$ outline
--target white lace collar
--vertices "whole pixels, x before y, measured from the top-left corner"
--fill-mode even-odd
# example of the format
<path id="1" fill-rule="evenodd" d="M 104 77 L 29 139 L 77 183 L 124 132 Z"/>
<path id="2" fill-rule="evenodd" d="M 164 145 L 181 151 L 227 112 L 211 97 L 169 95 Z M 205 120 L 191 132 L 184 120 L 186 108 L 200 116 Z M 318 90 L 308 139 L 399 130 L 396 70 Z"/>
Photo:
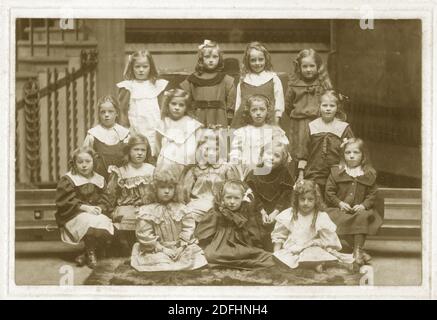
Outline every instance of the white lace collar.
<path id="1" fill-rule="evenodd" d="M 326 133 L 330 133 L 334 134 L 340 138 L 341 138 L 344 132 L 348 125 L 349 124 L 336 118 L 334 118 L 332 122 L 328 123 L 324 122 L 321 117 L 316 119 L 309 123 L 310 131 L 311 134 Z"/>
<path id="2" fill-rule="evenodd" d="M 100 188 L 104 188 L 105 182 L 104 177 L 94 172 L 93 176 L 89 178 L 87 178 L 81 175 L 77 174 L 75 175 L 70 172 L 72 171 L 70 171 L 65 175 L 67 176 L 73 181 L 74 185 L 78 187 L 89 183 L 93 184 Z"/>
<path id="3" fill-rule="evenodd" d="M 350 168 L 347 166 L 345 166 L 345 170 L 348 175 L 355 178 L 356 177 L 364 175 L 364 171 L 363 171 L 361 166 L 358 166 L 354 168 Z"/>
<path id="4" fill-rule="evenodd" d="M 274 72 L 268 71 L 262 71 L 262 72 L 258 74 L 254 73 L 250 73 L 245 76 L 243 81 L 248 84 L 255 86 L 260 86 L 266 83 L 272 79 L 276 75 Z"/>
<path id="5" fill-rule="evenodd" d="M 88 130 L 88 134 L 92 135 L 95 138 L 104 143 L 108 145 L 114 145 L 128 138 L 129 131 L 130 130 L 116 123 L 112 128 L 106 128 L 101 125 L 100 124 Z"/>

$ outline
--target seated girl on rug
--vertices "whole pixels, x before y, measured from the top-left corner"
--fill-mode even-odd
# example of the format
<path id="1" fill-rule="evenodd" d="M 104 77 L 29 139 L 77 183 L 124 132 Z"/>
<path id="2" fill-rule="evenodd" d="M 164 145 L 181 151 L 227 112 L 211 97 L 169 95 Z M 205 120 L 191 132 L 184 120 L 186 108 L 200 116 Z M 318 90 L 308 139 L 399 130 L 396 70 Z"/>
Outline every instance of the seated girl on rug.
<path id="1" fill-rule="evenodd" d="M 246 269 L 268 267 L 275 265 L 271 253 L 259 248 L 260 244 L 260 240 L 258 236 L 258 230 L 256 222 L 253 218 L 253 210 L 250 203 L 246 201 L 245 197 L 247 189 L 242 181 L 236 180 L 230 180 L 225 182 L 221 188 L 215 193 L 215 203 L 214 208 L 209 211 L 200 222 L 196 229 L 196 236 L 199 240 L 200 245 L 204 248 L 205 255 L 207 260 L 210 265 L 218 265 L 235 268 Z"/>
<path id="2" fill-rule="evenodd" d="M 78 256 L 76 259 L 77 264 L 81 266 L 87 264 L 90 268 L 94 268 L 97 264 L 96 248 L 104 246 L 111 238 L 114 233 L 114 229 L 111 219 L 106 216 L 106 207 L 100 203 L 104 195 L 105 181 L 102 176 L 94 172 L 94 165 L 95 153 L 91 148 L 85 147 L 81 147 L 74 151 L 69 164 L 70 170 L 59 180 L 56 193 L 56 204 L 57 210 L 55 214 L 57 223 L 60 228 L 61 238 L 63 242 L 76 245 L 83 240 L 85 245 L 85 253 Z"/>
<path id="3" fill-rule="evenodd" d="M 192 214 L 197 223 L 204 216 L 214 206 L 214 190 L 226 180 L 233 177 L 232 168 L 224 160 L 219 158 L 219 147 L 218 136 L 214 134 L 210 134 L 201 141 L 196 151 L 196 165 L 191 166 L 183 175 L 179 183 L 180 194 L 183 202 L 187 204 L 187 208 Z"/>
<path id="4" fill-rule="evenodd" d="M 337 233 L 351 244 L 353 243 L 353 254 L 357 264 L 368 264 L 371 258 L 368 254 L 363 251 L 365 241 L 367 234 L 375 235 L 382 223 L 382 218 L 375 209 L 375 200 L 377 191 L 376 180 L 376 173 L 370 163 L 364 147 L 364 142 L 358 138 L 351 138 L 342 144 L 342 159 L 339 165 L 331 168 L 331 173 L 326 184 L 326 189 L 325 196 L 328 206 L 332 207 L 327 210 L 328 214 L 337 226 Z"/>
<path id="5" fill-rule="evenodd" d="M 162 114 L 162 119 L 157 128 L 157 145 L 160 150 L 156 166 L 158 171 L 167 171 L 171 173 L 177 182 L 179 180 L 183 171 L 187 166 L 195 163 L 195 154 L 197 142 L 196 135 L 200 133 L 198 129 L 202 127 L 202 124 L 191 116 L 192 112 L 190 105 L 190 97 L 188 93 L 181 89 L 172 89 L 164 93 L 164 98 Z"/>
<path id="6" fill-rule="evenodd" d="M 263 145 L 277 141 L 282 143 L 288 145 L 288 140 L 283 130 L 275 124 L 272 118 L 271 105 L 269 99 L 265 96 L 257 94 L 248 98 L 245 106 L 241 106 L 244 108 L 243 119 L 246 125 L 234 131 L 231 143 L 230 160 L 231 164 L 235 165 L 239 172 L 241 181 L 245 179 L 250 170 L 255 169 L 259 161 L 260 152 Z"/>
<path id="7" fill-rule="evenodd" d="M 136 216 L 140 206 L 151 203 L 154 198 L 152 188 L 154 166 L 148 163 L 151 159 L 151 149 L 148 141 L 146 137 L 140 134 L 135 134 L 130 137 L 128 142 L 124 149 L 124 158 L 125 164 L 119 167 L 115 166 L 110 166 L 108 170 L 110 174 L 109 180 L 106 192 L 107 205 L 112 213 L 112 218 L 116 227 L 119 231 L 118 233 L 122 247 L 122 252 L 130 254 L 130 249 L 135 239 L 134 231 L 136 226 Z"/>
<path id="8" fill-rule="evenodd" d="M 87 135 L 82 146 L 94 149 L 98 156 L 95 165 L 95 172 L 101 175 L 107 180 L 109 176 L 108 169 L 109 165 L 121 166 L 123 159 L 123 148 L 128 138 L 129 130 L 117 123 L 117 121 L 119 114 L 119 104 L 117 99 L 110 95 L 107 95 L 100 98 L 97 102 L 99 124 L 96 126 L 88 130 Z"/>
<path id="9" fill-rule="evenodd" d="M 291 268 L 296 268 L 301 263 L 315 266 L 317 271 L 323 271 L 323 262 L 334 261 L 340 261 L 346 263 L 352 263 L 353 259 L 351 255 L 342 254 L 337 251 L 341 249 L 340 241 L 336 233 L 336 226 L 330 219 L 327 213 L 322 211 L 323 201 L 316 183 L 309 180 L 300 180 L 295 184 L 292 202 L 292 207 L 281 212 L 276 218 L 276 223 L 273 231 L 271 235 L 274 246 L 274 256 L 279 260 Z"/>
<path id="10" fill-rule="evenodd" d="M 294 184 L 294 177 L 289 173 L 288 162 L 289 157 L 287 145 L 278 143 L 268 144 L 262 148 L 260 155 L 260 161 L 258 166 L 266 168 L 266 174 L 256 174 L 252 169 L 245 181 L 254 193 L 254 206 L 258 223 L 260 230 L 263 248 L 269 251 L 273 251 L 273 247 L 270 235 L 273 229 L 275 218 L 278 214 L 289 206 L 291 196 L 292 188 Z"/>
<path id="11" fill-rule="evenodd" d="M 137 243 L 134 244 L 131 257 L 131 266 L 138 271 L 160 271 L 193 270 L 201 267 L 207 264 L 202 249 L 196 245 L 196 240 L 193 236 L 195 225 L 195 221 L 184 205 L 177 202 L 176 187 L 176 181 L 170 174 L 163 172 L 159 172 L 154 175 L 154 188 L 156 198 L 156 202 L 141 207 L 138 216 L 138 220 L 136 231 Z"/>

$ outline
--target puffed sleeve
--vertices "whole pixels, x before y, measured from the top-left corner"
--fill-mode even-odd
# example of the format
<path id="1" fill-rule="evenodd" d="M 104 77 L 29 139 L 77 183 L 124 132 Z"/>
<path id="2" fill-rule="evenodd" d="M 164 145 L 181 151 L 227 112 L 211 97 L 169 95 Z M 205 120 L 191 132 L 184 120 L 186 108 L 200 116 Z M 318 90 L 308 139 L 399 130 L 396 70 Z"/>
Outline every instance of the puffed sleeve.
<path id="1" fill-rule="evenodd" d="M 242 158 L 243 147 L 245 142 L 245 135 L 243 130 L 237 129 L 239 130 L 234 131 L 234 135 L 232 140 L 231 142 L 230 161 L 232 164 L 236 164 L 241 162 Z"/>
<path id="2" fill-rule="evenodd" d="M 119 195 L 118 175 L 117 174 L 114 166 L 110 166 L 107 171 L 111 173 L 109 177 L 107 186 L 105 190 L 104 195 L 100 201 L 101 205 L 105 207 L 109 216 L 111 217 L 111 215 L 115 208 L 117 204 L 117 200 Z"/>
<path id="3" fill-rule="evenodd" d="M 281 117 L 284 111 L 284 96 L 283 87 L 281 81 L 277 75 L 276 74 L 273 78 L 274 92 L 275 102 L 275 106 L 274 108 L 276 117 Z"/>
<path id="4" fill-rule="evenodd" d="M 80 205 L 84 203 L 78 198 L 73 182 L 67 177 L 65 176 L 59 180 L 56 191 L 56 205 L 57 209 L 56 216 L 58 224 L 62 225 L 77 215 L 79 212 Z"/>
<path id="5" fill-rule="evenodd" d="M 311 141 L 311 135 L 309 125 L 306 125 L 303 134 L 302 144 L 298 146 L 297 147 L 298 151 L 297 149 L 298 167 L 300 169 L 305 169 L 307 162 L 309 158 L 309 153 Z"/>
<path id="6" fill-rule="evenodd" d="M 338 207 L 338 206 L 341 201 L 337 196 L 338 187 L 333 175 L 331 173 L 328 178 L 326 183 L 325 190 L 325 198 L 328 206 L 331 207 Z"/>
<path id="7" fill-rule="evenodd" d="M 290 114 L 294 107 L 294 100 L 296 95 L 294 90 L 292 86 L 289 85 L 287 89 L 286 95 L 285 97 L 284 108 L 287 115 L 291 115 Z"/>
<path id="8" fill-rule="evenodd" d="M 138 241 L 141 245 L 144 250 L 150 251 L 154 251 L 158 243 L 158 239 L 159 237 L 155 234 L 152 221 L 144 219 L 139 219 L 137 220 L 136 231 L 136 237 Z"/>
<path id="9" fill-rule="evenodd" d="M 283 244 L 289 236 L 290 234 L 290 230 L 287 225 L 291 220 L 292 213 L 291 212 L 291 208 L 285 210 L 276 216 L 275 221 L 275 225 L 273 230 L 271 234 L 272 242 L 273 243 L 278 243 Z"/>
<path id="10" fill-rule="evenodd" d="M 191 89 L 190 82 L 186 79 L 180 83 L 179 86 L 182 89 L 187 92 L 191 94 Z"/>
<path id="11" fill-rule="evenodd" d="M 194 242 L 195 240 L 193 237 L 195 228 L 196 226 L 195 221 L 192 215 L 190 214 L 185 214 L 181 221 L 181 231 L 179 235 L 180 244 L 183 245 L 189 244 Z"/>
<path id="12" fill-rule="evenodd" d="M 127 128 L 131 127 L 130 126 L 128 115 L 129 106 L 130 98 L 130 91 L 125 88 L 120 88 L 118 94 L 118 99 L 120 104 L 120 108 L 119 123 L 120 124 Z"/>
<path id="13" fill-rule="evenodd" d="M 342 247 L 339 239 L 336 233 L 336 226 L 329 217 L 327 213 L 323 212 L 319 212 L 317 219 L 315 228 L 318 236 L 318 239 L 315 240 L 317 244 L 321 247 L 326 248 L 331 248 L 335 250 L 340 250 Z"/>
<path id="14" fill-rule="evenodd" d="M 228 122 L 230 124 L 235 111 L 236 90 L 234 83 L 234 79 L 232 77 L 228 76 L 224 78 L 226 79 L 225 85 L 226 103 L 226 107 Z"/>
<path id="15" fill-rule="evenodd" d="M 234 110 L 236 111 L 240 108 L 241 102 L 241 83 L 239 82 L 236 89 L 235 98 L 235 106 Z"/>
<path id="16" fill-rule="evenodd" d="M 216 234 L 218 225 L 218 214 L 213 207 L 201 220 L 200 220 L 195 230 L 195 236 L 199 241 L 201 246 L 208 244 L 213 236 Z"/>
<path id="17" fill-rule="evenodd" d="M 377 194 L 378 189 L 376 183 L 374 183 L 374 184 L 366 188 L 367 193 L 363 202 L 362 203 L 367 210 L 372 209 L 374 206 Z"/>
<path id="18" fill-rule="evenodd" d="M 344 131 L 342 135 L 342 140 L 346 138 L 349 139 L 354 137 L 353 131 L 352 130 L 350 126 L 348 125 Z"/>
<path id="19" fill-rule="evenodd" d="M 85 138 L 82 146 L 85 147 L 93 148 L 94 144 L 94 136 L 88 133 Z"/>
<path id="20" fill-rule="evenodd" d="M 177 186 L 178 191 L 177 193 L 181 202 L 185 204 L 189 202 L 191 197 L 191 191 L 196 181 L 196 176 L 195 178 L 194 171 L 195 167 L 193 165 L 192 167 L 188 169 L 185 173 L 186 174 L 182 174 L 181 178 Z"/>

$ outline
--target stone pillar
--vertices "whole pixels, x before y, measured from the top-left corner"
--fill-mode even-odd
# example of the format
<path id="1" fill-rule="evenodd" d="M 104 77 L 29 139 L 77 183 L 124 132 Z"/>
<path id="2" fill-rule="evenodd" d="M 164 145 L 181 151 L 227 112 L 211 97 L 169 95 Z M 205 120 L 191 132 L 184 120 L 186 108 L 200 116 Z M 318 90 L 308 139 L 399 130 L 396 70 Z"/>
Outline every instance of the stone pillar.
<path id="1" fill-rule="evenodd" d="M 124 69 L 125 61 L 125 23 L 124 19 L 97 19 L 93 21 L 93 27 L 97 41 L 98 56 L 97 79 L 97 97 L 108 94 L 112 94 L 116 95 L 117 92 L 116 83 L 123 80 L 122 74 Z"/>

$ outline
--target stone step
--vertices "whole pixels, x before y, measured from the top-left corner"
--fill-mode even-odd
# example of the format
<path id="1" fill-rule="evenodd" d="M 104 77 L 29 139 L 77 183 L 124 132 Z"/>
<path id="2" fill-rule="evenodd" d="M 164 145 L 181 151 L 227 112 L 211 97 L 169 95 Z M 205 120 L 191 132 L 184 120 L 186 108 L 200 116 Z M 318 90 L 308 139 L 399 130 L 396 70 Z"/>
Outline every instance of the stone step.
<path id="1" fill-rule="evenodd" d="M 49 43 L 49 57 L 79 57 L 82 49 L 88 50 L 97 48 L 97 41 L 93 40 L 89 40 L 85 41 L 81 40 L 77 41 L 67 41 L 57 40 Z M 30 41 L 26 40 L 21 40 L 17 42 L 17 55 L 19 60 L 22 57 L 31 57 L 31 48 Z M 47 50 L 46 41 L 37 41 L 33 43 L 34 51 L 33 56 L 47 56 Z"/>

